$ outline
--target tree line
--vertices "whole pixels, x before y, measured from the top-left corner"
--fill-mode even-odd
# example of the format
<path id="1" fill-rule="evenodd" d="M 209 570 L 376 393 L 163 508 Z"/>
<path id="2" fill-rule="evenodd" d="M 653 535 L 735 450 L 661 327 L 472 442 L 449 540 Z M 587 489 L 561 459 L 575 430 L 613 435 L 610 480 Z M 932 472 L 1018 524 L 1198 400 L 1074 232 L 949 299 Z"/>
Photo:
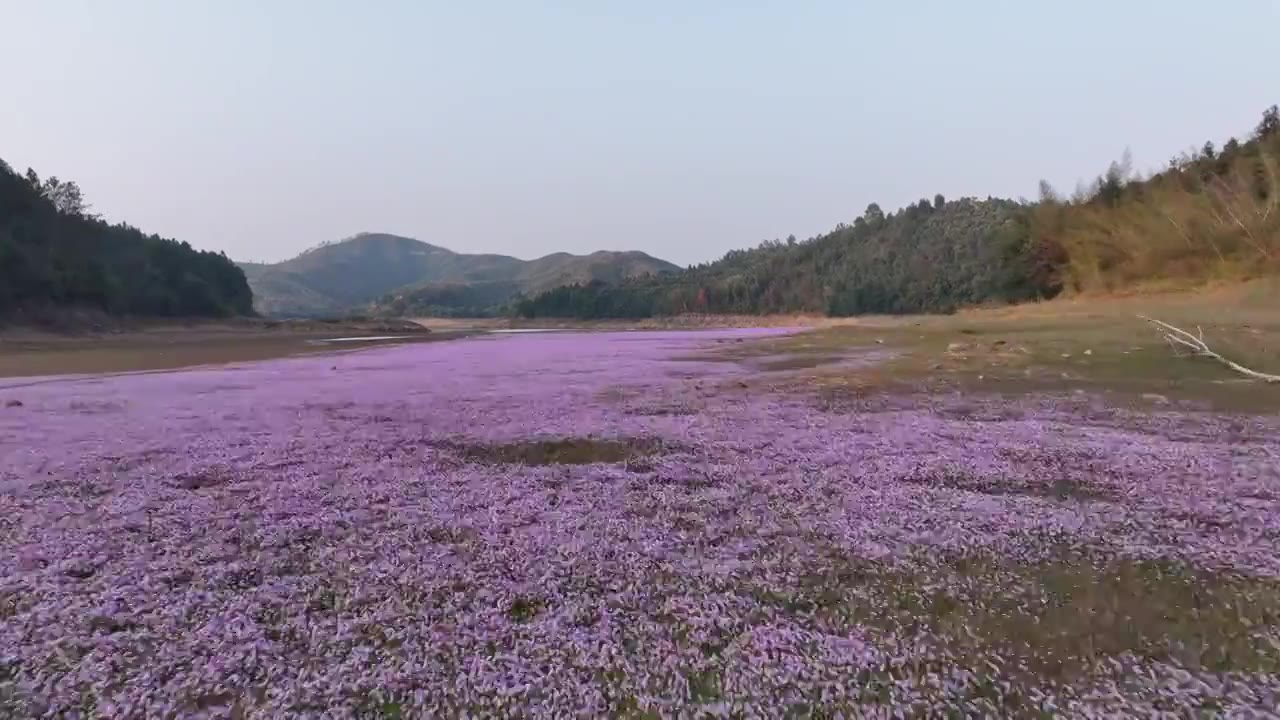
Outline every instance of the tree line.
<path id="1" fill-rule="evenodd" d="M 123 223 L 109 224 L 92 212 L 76 182 L 50 177 L 42 180 L 33 169 L 21 175 L 0 159 L 0 317 L 68 308 L 92 309 L 119 315 L 166 317 L 210 317 L 252 314 L 252 296 L 242 271 L 223 254 L 193 249 L 190 244 L 149 234 Z"/>
<path id="2" fill-rule="evenodd" d="M 829 233 L 806 240 L 767 241 L 750 250 L 733 250 L 717 261 L 696 266 L 672 276 L 640 278 L 608 286 L 602 283 L 557 288 L 520 302 L 514 310 L 523 317 L 636 318 L 686 313 L 753 314 L 805 312 L 840 316 L 873 313 L 948 312 L 960 306 L 995 299 L 1018 301 L 1051 296 L 1059 290 L 1055 280 L 1028 260 L 1029 229 L 1024 206 L 1010 200 L 965 198 L 951 202 L 939 195 L 886 215 L 874 202 L 852 224 L 842 224 Z"/>

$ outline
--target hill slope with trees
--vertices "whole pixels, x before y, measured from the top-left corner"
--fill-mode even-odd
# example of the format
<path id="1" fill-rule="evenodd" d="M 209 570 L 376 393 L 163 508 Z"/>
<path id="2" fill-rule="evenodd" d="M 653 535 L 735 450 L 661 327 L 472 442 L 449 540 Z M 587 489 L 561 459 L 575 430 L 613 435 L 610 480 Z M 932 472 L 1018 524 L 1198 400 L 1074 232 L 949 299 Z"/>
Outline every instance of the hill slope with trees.
<path id="1" fill-rule="evenodd" d="M 87 309 L 111 314 L 144 317 L 219 317 L 252 313 L 252 296 L 243 272 L 223 254 L 193 249 L 189 244 L 145 233 L 124 223 L 111 225 L 91 213 L 77 185 L 51 176 L 42 181 L 32 169 L 21 176 L 0 160 L 0 318 L 42 316 L 52 312 Z"/>
<path id="2" fill-rule="evenodd" d="M 1246 278 L 1280 271 L 1280 112 L 1272 105 L 1246 141 L 1230 139 L 1219 149 L 1212 143 L 1171 160 L 1168 169 L 1145 178 L 1133 174 L 1126 158 L 1066 199 L 1044 182 L 1036 202 L 993 199 L 923 200 L 887 215 L 874 202 L 854 222 L 809 240 L 768 241 L 753 249 L 732 251 L 719 260 L 665 277 L 586 283 L 556 288 L 519 302 L 514 311 L 523 317 L 634 318 L 690 313 L 814 313 L 831 314 L 947 312 L 964 305 L 1050 298 L 1061 292 L 1103 292 Z"/>
<path id="3" fill-rule="evenodd" d="M 1147 178 L 1134 175 L 1127 157 L 1117 162 L 1093 182 L 1066 199 L 1046 183 L 1041 184 L 1040 201 L 1029 208 L 1031 233 L 1036 244 L 1061 260 L 1058 270 L 1063 284 L 1075 292 L 1127 290 L 1147 284 L 1188 284 L 1248 278 L 1280 271 L 1280 107 L 1271 106 L 1245 142 L 1230 137 L 1219 149 L 1212 141 L 1170 160 L 1166 169 Z"/>

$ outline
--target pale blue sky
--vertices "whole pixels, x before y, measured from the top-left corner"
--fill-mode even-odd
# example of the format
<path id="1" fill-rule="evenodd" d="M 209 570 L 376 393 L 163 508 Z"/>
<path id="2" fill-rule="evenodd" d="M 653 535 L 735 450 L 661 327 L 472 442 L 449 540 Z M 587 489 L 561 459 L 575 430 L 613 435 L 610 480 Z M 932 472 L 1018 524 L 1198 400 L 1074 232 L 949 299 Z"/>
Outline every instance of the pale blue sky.
<path id="1" fill-rule="evenodd" d="M 948 196 L 1034 196 L 1040 177 L 1069 189 L 1130 147 L 1139 168 L 1155 167 L 1190 146 L 1249 132 L 1265 107 L 1280 100 L 1276 76 L 1280 0 L 1191 0 L 728 2 L 720 0 L 485 2 L 267 0 L 0 0 L 0 67 L 4 67 L 0 155 L 14 166 L 77 180 L 100 213 L 245 260 L 280 260 L 318 243 L 366 230 L 394 232 L 468 252 L 500 252 L 528 258 L 559 250 L 641 249 L 683 264 L 707 260 L 767 238 L 814 235 L 859 215 L 869 201 L 891 208 L 941 191 Z"/>

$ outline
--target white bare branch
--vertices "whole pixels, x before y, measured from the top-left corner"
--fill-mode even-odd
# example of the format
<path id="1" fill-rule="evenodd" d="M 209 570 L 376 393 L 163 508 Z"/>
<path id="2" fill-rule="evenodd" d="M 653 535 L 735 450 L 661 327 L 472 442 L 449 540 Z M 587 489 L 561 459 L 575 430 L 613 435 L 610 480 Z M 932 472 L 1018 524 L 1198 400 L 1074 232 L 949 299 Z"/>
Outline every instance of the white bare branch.
<path id="1" fill-rule="evenodd" d="M 1280 383 L 1280 375 L 1265 373 L 1253 370 L 1225 358 L 1209 348 L 1203 338 L 1203 330 L 1197 325 L 1198 336 L 1159 320 L 1139 314 L 1139 318 L 1157 327 L 1177 355 L 1179 348 L 1187 349 L 1193 355 L 1211 358 L 1238 373 L 1248 377 L 1270 383 Z"/>

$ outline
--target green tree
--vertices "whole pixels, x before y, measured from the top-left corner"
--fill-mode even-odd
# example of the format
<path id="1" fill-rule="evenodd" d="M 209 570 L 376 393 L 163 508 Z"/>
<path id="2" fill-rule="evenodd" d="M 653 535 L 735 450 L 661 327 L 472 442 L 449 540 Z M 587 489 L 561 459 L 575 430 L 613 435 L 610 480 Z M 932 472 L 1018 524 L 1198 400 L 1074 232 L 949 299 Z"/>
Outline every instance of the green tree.
<path id="1" fill-rule="evenodd" d="M 18 311 L 90 306 L 107 312 L 149 316 L 164 315 L 216 316 L 252 313 L 252 296 L 242 271 L 222 254 L 193 250 L 188 244 L 145 234 L 124 224 L 110 225 L 90 214 L 78 184 L 52 177 L 42 181 L 33 169 L 20 176 L 6 164 L 0 162 L 0 316 Z"/>

